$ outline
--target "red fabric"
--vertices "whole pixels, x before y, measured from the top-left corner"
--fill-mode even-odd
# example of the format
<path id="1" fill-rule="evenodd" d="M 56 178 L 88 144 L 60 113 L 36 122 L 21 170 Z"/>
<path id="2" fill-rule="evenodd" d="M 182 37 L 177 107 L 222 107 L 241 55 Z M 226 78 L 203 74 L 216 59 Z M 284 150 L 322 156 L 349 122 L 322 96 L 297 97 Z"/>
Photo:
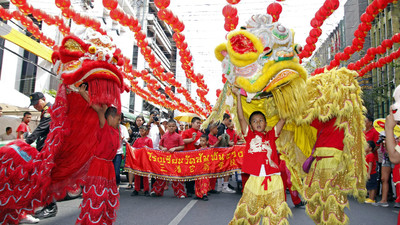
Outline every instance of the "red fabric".
<path id="1" fill-rule="evenodd" d="M 336 118 L 332 118 L 332 119 L 326 122 L 322 122 L 317 119 L 316 119 L 311 123 L 311 127 L 312 126 L 318 130 L 317 136 L 318 136 L 317 140 L 315 144 L 315 148 L 322 147 L 328 147 L 335 148 L 339 150 L 343 150 L 344 146 L 343 142 L 344 136 L 344 131 L 339 129 L 335 126 Z"/>
<path id="2" fill-rule="evenodd" d="M 120 139 L 118 130 L 110 126 L 106 122 L 103 128 L 99 129 L 97 136 L 100 143 L 94 153 L 94 157 L 90 165 L 84 190 L 82 195 L 83 199 L 81 206 L 81 212 L 77 220 L 77 224 L 112 224 L 116 217 L 116 209 L 118 208 L 119 200 L 118 202 L 119 194 L 117 189 L 114 166 L 112 161 L 115 156 L 120 144 Z"/>
<path id="3" fill-rule="evenodd" d="M 134 176 L 135 184 L 135 189 L 136 191 L 140 191 L 141 182 L 141 178 L 143 178 L 143 187 L 144 191 L 149 191 L 149 181 L 148 177 L 138 176 L 140 175 L 136 175 Z"/>
<path id="4" fill-rule="evenodd" d="M 376 173 L 376 162 L 375 155 L 372 153 L 370 153 L 366 155 L 366 159 L 367 173 L 369 169 L 369 163 L 372 163 L 372 166 L 371 175 Z"/>
<path id="5" fill-rule="evenodd" d="M 131 146 L 135 148 L 140 148 L 144 147 L 153 148 L 153 143 L 151 139 L 152 138 L 146 137 L 141 137 L 137 139 L 136 139 L 133 145 Z"/>
<path id="6" fill-rule="evenodd" d="M 242 192 L 243 192 L 245 185 L 247 181 L 248 180 L 250 175 L 246 173 L 242 173 L 241 178 L 242 176 Z"/>
<path id="7" fill-rule="evenodd" d="M 374 141 L 375 144 L 379 139 L 379 133 L 374 129 L 376 128 L 371 127 L 373 128 L 367 131 L 364 131 L 365 137 L 367 142 L 368 141 Z"/>
<path id="8" fill-rule="evenodd" d="M 393 177 L 393 181 L 395 184 L 396 194 L 397 198 L 396 198 L 395 202 L 400 203 L 400 164 L 396 164 L 393 169 L 393 173 L 392 171 Z"/>
<path id="9" fill-rule="evenodd" d="M 153 191 L 155 192 L 157 196 L 163 196 L 164 191 L 168 181 L 157 179 L 155 183 L 153 184 L 152 193 Z M 182 196 L 183 196 L 187 197 L 185 191 L 184 187 L 184 183 L 179 181 L 173 181 L 172 183 L 172 187 L 174 191 L 174 195 L 179 198 Z"/>
<path id="10" fill-rule="evenodd" d="M 376 145 L 376 143 L 379 139 L 380 134 L 376 131 L 374 127 L 371 127 L 373 128 L 367 131 L 364 131 L 364 136 L 365 134 L 366 141 L 373 141 Z M 375 161 L 378 161 L 378 152 L 376 151 L 373 153 L 375 157 Z M 378 146 L 380 146 L 379 144 Z"/>
<path id="11" fill-rule="evenodd" d="M 218 142 L 218 138 L 215 136 L 211 134 L 209 134 L 208 136 L 209 138 L 209 142 L 208 140 L 209 145 L 213 146 L 214 144 Z"/>
<path id="12" fill-rule="evenodd" d="M 217 182 L 217 178 L 210 178 L 209 181 L 209 191 L 214 190 L 215 190 L 216 182 Z"/>
<path id="13" fill-rule="evenodd" d="M 179 180 L 195 180 L 205 176 L 224 176 L 228 172 L 233 172 L 237 171 L 241 168 L 245 146 L 243 145 L 236 145 L 232 147 L 222 148 L 210 148 L 193 151 L 183 151 L 171 153 L 147 148 L 139 148 L 134 151 L 127 151 L 125 167 L 130 169 L 134 174 L 154 176 L 160 179 Z"/>
<path id="14" fill-rule="evenodd" d="M 195 195 L 200 198 L 202 198 L 205 194 L 207 197 L 207 194 L 210 189 L 210 179 L 204 178 L 206 179 L 200 179 L 195 181 Z M 214 184 L 215 186 L 215 183 Z"/>
<path id="15" fill-rule="evenodd" d="M 17 133 L 20 132 L 24 133 L 29 132 L 31 132 L 30 127 L 25 122 L 21 122 L 21 123 L 18 127 L 16 131 Z M 19 135 L 18 134 L 17 139 L 19 139 Z"/>
<path id="16" fill-rule="evenodd" d="M 114 159 L 115 156 L 120 145 L 120 140 L 119 131 L 116 129 L 108 125 L 107 121 L 102 128 L 98 131 L 97 138 L 99 142 L 98 148 L 96 150 L 94 154 L 95 156 L 103 159 L 110 160 Z"/>
<path id="17" fill-rule="evenodd" d="M 246 150 L 244 154 L 242 169 L 243 172 L 248 173 L 252 175 L 259 176 L 260 172 L 261 166 L 264 165 L 266 174 L 280 173 L 279 167 L 279 163 L 278 158 L 275 141 L 277 138 L 275 135 L 275 126 L 273 129 L 266 133 L 265 132 L 261 133 L 256 131 L 252 131 L 249 125 L 247 135 L 245 136 L 246 144 Z"/>
<path id="18" fill-rule="evenodd" d="M 195 144 L 199 138 L 200 138 L 202 134 L 199 130 L 195 130 L 194 128 L 189 128 L 191 129 L 185 130 L 182 134 L 182 138 L 184 139 L 188 139 L 193 137 L 193 133 L 197 133 L 197 135 L 194 141 L 190 143 L 186 144 L 185 143 L 184 151 L 190 150 L 194 150 L 198 148 Z"/>
<path id="19" fill-rule="evenodd" d="M 166 132 L 162 137 L 159 143 L 159 145 L 167 148 L 168 150 L 174 147 L 184 146 L 184 144 L 182 136 L 175 132 L 172 133 Z"/>
<path id="20" fill-rule="evenodd" d="M 291 175 L 290 172 L 286 166 L 286 164 L 284 160 L 280 160 L 279 168 L 280 168 L 282 180 L 283 181 L 284 189 L 285 191 L 287 187 L 288 188 L 290 193 L 293 204 L 296 205 L 300 203 L 301 201 L 299 194 L 297 191 L 292 191 L 292 184 L 290 180 Z M 286 194 L 285 196 L 285 201 L 286 199 Z"/>
<path id="21" fill-rule="evenodd" d="M 226 131 L 226 133 L 230 136 L 230 140 L 234 142 L 234 144 L 236 144 L 238 140 L 238 137 L 234 129 L 232 129 L 228 128 Z"/>

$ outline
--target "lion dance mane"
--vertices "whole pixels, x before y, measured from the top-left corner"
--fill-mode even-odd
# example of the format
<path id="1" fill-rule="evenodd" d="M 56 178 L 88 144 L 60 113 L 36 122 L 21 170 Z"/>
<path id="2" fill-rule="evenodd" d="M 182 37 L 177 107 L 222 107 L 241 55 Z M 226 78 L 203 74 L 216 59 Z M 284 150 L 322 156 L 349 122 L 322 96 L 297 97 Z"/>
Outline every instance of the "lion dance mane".
<path id="1" fill-rule="evenodd" d="M 301 48 L 293 42 L 294 33 L 278 22 L 274 23 L 269 15 L 254 15 L 241 30 L 231 31 L 227 36 L 227 42 L 219 45 L 215 50 L 216 58 L 222 62 L 222 68 L 227 80 L 210 116 L 202 126 L 206 127 L 211 121 L 219 121 L 227 110 L 232 114 L 235 127 L 239 130 L 240 126 L 236 112 L 236 95 L 232 93 L 232 86 L 241 87 L 241 99 L 244 113 L 247 118 L 255 111 L 260 111 L 265 114 L 267 121 L 267 129 L 271 129 L 281 118 L 286 119 L 286 124 L 280 136 L 276 142 L 281 159 L 285 161 L 291 173 L 292 188 L 298 191 L 307 202 L 306 211 L 316 224 L 348 224 L 348 218 L 344 212 L 344 208 L 348 206 L 347 195 L 352 194 L 361 202 L 366 196 L 365 184 L 366 180 L 365 155 L 364 151 L 365 139 L 363 134 L 365 109 L 361 97 L 362 92 L 355 78 L 358 74 L 345 68 L 331 70 L 319 75 L 309 78 L 304 68 L 300 65 L 297 55 Z M 236 218 L 242 221 L 252 221 L 255 213 L 248 209 L 244 209 L 239 214 L 244 218 Z M 310 172 L 306 173 L 302 170 L 302 165 L 311 154 L 317 159 L 311 164 Z"/>
<path id="2" fill-rule="evenodd" d="M 46 205 L 54 200 L 64 199 L 66 191 L 76 189 L 77 185 L 84 185 L 88 168 L 98 143 L 95 131 L 100 128 L 97 114 L 81 96 L 78 92 L 78 88 L 81 83 L 87 83 L 91 104 L 103 104 L 112 105 L 121 110 L 120 95 L 125 89 L 119 56 L 120 52 L 115 46 L 110 38 L 88 29 L 80 37 L 74 36 L 68 36 L 64 38 L 60 47 L 53 52 L 52 59 L 55 70 L 61 81 L 54 104 L 50 112 L 52 120 L 50 126 L 50 131 L 45 142 L 44 148 L 39 152 L 34 148 L 22 141 L 16 141 L 8 144 L 0 149 L 0 224 L 17 224 L 24 212 L 30 214 L 34 212 L 35 208 Z M 114 208 L 118 207 L 118 193 L 112 193 L 107 203 L 95 202 L 93 207 L 97 205 L 102 207 L 90 210 L 102 210 L 105 204 L 111 204 Z M 116 217 L 115 212 L 111 212 L 108 216 L 113 221 Z M 92 217 L 91 220 L 95 221 L 100 218 Z"/>

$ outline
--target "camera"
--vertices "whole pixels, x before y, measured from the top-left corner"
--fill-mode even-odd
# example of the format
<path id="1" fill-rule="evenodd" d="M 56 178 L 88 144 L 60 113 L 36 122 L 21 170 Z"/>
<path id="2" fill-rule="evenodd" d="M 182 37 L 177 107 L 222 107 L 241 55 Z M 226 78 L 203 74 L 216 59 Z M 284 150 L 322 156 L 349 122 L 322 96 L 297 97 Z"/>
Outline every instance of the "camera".
<path id="1" fill-rule="evenodd" d="M 153 119 L 156 123 L 159 119 L 157 116 L 154 116 Z"/>
<path id="2" fill-rule="evenodd" d="M 378 145 L 379 145 L 385 140 L 385 136 L 383 135 L 382 134 L 379 138 L 379 140 L 375 143 Z"/>

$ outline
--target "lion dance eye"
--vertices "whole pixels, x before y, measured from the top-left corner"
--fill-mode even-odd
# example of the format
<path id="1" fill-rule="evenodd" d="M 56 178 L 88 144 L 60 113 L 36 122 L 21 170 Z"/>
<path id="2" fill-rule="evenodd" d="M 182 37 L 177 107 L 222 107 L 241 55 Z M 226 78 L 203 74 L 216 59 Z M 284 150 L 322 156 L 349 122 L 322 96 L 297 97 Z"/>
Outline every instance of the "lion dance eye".
<path id="1" fill-rule="evenodd" d="M 96 52 L 96 47 L 94 46 L 90 46 L 88 50 L 90 52 L 88 53 L 95 54 Z"/>

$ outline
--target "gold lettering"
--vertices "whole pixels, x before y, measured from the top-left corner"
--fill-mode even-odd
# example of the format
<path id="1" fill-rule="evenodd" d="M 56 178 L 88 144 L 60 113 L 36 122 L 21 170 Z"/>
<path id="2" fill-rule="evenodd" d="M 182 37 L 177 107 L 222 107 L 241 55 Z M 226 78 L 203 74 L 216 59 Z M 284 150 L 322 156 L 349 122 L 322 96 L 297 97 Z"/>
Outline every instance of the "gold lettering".
<path id="1" fill-rule="evenodd" d="M 178 161 L 179 166 L 181 164 L 183 164 L 185 159 L 183 158 L 179 158 Z"/>
<path id="2" fill-rule="evenodd" d="M 163 163 L 163 157 L 158 157 L 157 160 L 158 163 Z"/>
<path id="3" fill-rule="evenodd" d="M 237 165 L 235 159 L 231 159 L 230 162 L 231 167 L 232 166 L 236 166 Z"/>
<path id="4" fill-rule="evenodd" d="M 189 164 L 189 162 L 190 156 L 188 155 L 185 156 L 186 161 L 185 164 Z"/>
<path id="5" fill-rule="evenodd" d="M 202 163 L 202 157 L 204 153 L 199 153 L 199 155 L 200 156 L 196 157 L 197 161 L 196 163 Z"/>
<path id="6" fill-rule="evenodd" d="M 165 165 L 164 164 L 160 164 L 161 168 L 159 169 L 163 172 L 169 172 L 165 169 Z"/>
<path id="7" fill-rule="evenodd" d="M 212 161 L 214 161 L 218 160 L 218 152 L 214 152 L 214 154 L 212 156 Z"/>
<path id="8" fill-rule="evenodd" d="M 166 158 L 166 163 L 171 164 L 171 155 L 168 155 Z"/>
<path id="9" fill-rule="evenodd" d="M 203 158 L 204 163 L 205 162 L 209 161 L 209 156 L 211 155 L 204 155 Z"/>
<path id="10" fill-rule="evenodd" d="M 177 164 L 178 160 L 179 159 L 172 159 L 172 164 Z"/>
<path id="11" fill-rule="evenodd" d="M 243 151 L 239 151 L 238 153 L 238 157 L 241 157 L 239 158 L 243 157 Z"/>
<path id="12" fill-rule="evenodd" d="M 192 165 L 189 167 L 190 171 L 190 172 L 194 172 L 195 167 L 196 166 Z"/>
<path id="13" fill-rule="evenodd" d="M 209 163 L 204 163 L 203 166 L 204 164 L 203 169 L 205 171 L 209 171 Z"/>
<path id="14" fill-rule="evenodd" d="M 219 157 L 220 162 L 222 160 L 224 160 L 224 154 L 220 154 Z"/>
<path id="15" fill-rule="evenodd" d="M 175 171 L 178 173 L 181 173 L 182 172 L 181 169 L 180 165 L 179 165 L 175 167 Z"/>
<path id="16" fill-rule="evenodd" d="M 154 153 L 150 152 L 147 152 L 149 159 L 149 161 L 151 161 L 152 155 Z"/>
<path id="17" fill-rule="evenodd" d="M 219 168 L 222 169 L 224 167 L 224 163 L 222 161 L 218 163 Z"/>
<path id="18" fill-rule="evenodd" d="M 190 164 L 195 164 L 196 163 L 196 159 L 194 158 L 190 158 Z"/>

